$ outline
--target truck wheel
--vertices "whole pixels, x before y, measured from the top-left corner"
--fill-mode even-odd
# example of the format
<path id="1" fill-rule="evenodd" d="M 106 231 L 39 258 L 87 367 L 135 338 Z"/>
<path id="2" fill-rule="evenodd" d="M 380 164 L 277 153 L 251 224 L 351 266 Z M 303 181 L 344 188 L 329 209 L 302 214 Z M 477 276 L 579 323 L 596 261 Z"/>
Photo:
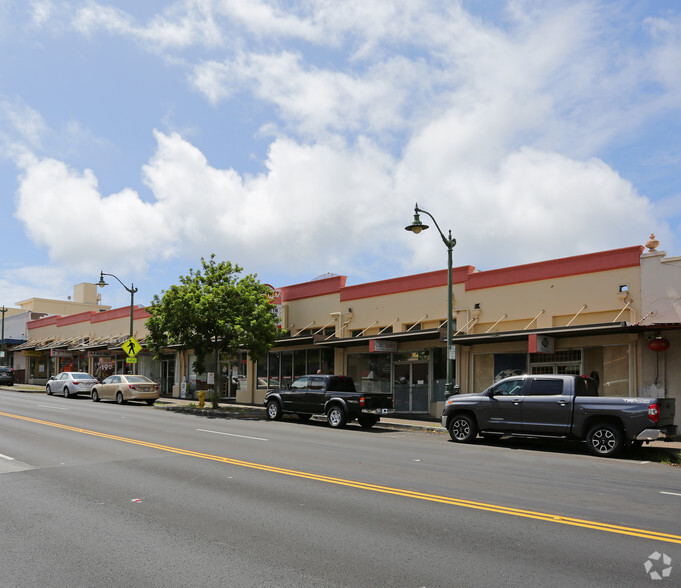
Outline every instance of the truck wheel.
<path id="1" fill-rule="evenodd" d="M 267 408 L 267 419 L 272 421 L 276 421 L 281 420 L 282 416 L 282 411 L 280 406 L 277 400 L 273 399 L 268 401 L 266 408 Z"/>
<path id="2" fill-rule="evenodd" d="M 307 422 L 311 419 L 312 415 L 313 414 L 305 413 L 298 413 L 297 415 L 299 420 L 302 422 Z"/>
<path id="3" fill-rule="evenodd" d="M 463 443 L 471 443 L 477 435 L 477 424 L 473 418 L 465 414 L 459 414 L 451 418 L 448 429 L 451 439 L 456 442 Z"/>
<path id="4" fill-rule="evenodd" d="M 374 415 L 369 415 L 363 414 L 358 417 L 358 422 L 361 428 L 368 429 L 372 427 L 379 421 L 379 417 Z"/>
<path id="5" fill-rule="evenodd" d="M 327 414 L 328 424 L 333 428 L 341 428 L 345 426 L 347 419 L 345 412 L 341 406 L 337 404 L 335 404 L 328 409 Z"/>
<path id="6" fill-rule="evenodd" d="M 589 431 L 586 439 L 588 448 L 591 453 L 597 456 L 609 457 L 618 454 L 623 446 L 623 433 L 617 426 L 607 423 L 601 423 L 592 427 Z"/>

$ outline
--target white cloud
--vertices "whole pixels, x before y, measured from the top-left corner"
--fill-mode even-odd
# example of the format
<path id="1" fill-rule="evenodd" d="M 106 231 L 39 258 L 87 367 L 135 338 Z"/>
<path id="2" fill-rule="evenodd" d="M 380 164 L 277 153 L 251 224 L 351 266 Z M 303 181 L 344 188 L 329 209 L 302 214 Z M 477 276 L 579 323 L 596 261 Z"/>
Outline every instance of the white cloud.
<path id="1" fill-rule="evenodd" d="M 95 170 L 75 171 L 56 156 L 23 158 L 17 213 L 33 242 L 47 249 L 52 260 L 91 272 L 101 268 L 131 268 L 140 273 L 155 261 L 182 255 L 195 258 L 213 252 L 247 267 L 273 268 L 293 276 L 331 271 L 360 275 L 372 262 L 392 264 L 413 272 L 444 267 L 445 255 L 441 240 L 432 234 L 417 238 L 402 229 L 410 220 L 414 200 L 434 214 L 444 230 L 451 228 L 458 241 L 455 258 L 462 263 L 492 267 L 641 243 L 651 231 L 663 237 L 670 230 L 647 198 L 597 155 L 670 107 L 679 109 L 681 45 L 675 20 L 648 20 L 649 46 L 613 44 L 621 29 L 607 27 L 609 5 L 590 2 L 557 5 L 518 0 L 507 4 L 511 19 L 498 26 L 467 13 L 460 3 L 330 0 L 285 4 L 253 0 L 189 0 L 173 3 L 141 25 L 131 15 L 108 4 L 89 2 L 76 11 L 72 26 L 87 36 L 103 31 L 144 42 L 183 63 L 192 73 L 189 82 L 223 114 L 236 93 L 248 93 L 259 104 L 274 104 L 278 116 L 258 121 L 252 129 L 274 129 L 262 173 L 254 176 L 212 166 L 198 145 L 175 133 L 156 132 L 157 149 L 141 171 L 152 201 L 127 188 L 110 195 L 100 193 Z M 13 128 L 36 153 L 45 124 L 35 111 L 0 104 Z M 62 230 L 76 221 L 76 238 Z M 87 126 L 73 125 L 74 134 L 87 134 Z M 75 244 L 87 246 L 87 255 L 77 255 Z M 651 80 L 662 89 L 649 95 Z"/>

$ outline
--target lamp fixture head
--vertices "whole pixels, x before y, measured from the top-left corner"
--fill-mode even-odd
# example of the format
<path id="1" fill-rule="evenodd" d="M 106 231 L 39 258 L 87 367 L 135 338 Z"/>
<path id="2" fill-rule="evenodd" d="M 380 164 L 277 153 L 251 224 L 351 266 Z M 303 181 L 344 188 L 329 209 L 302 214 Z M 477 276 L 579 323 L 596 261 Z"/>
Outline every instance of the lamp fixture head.
<path id="1" fill-rule="evenodd" d="M 429 229 L 429 226 L 423 223 L 420 219 L 418 205 L 416 205 L 414 210 L 414 217 L 413 221 L 410 225 L 405 227 L 405 230 L 410 231 L 416 234 L 418 234 L 423 230 Z"/>
<path id="2" fill-rule="evenodd" d="M 103 287 L 109 284 L 105 282 L 103 275 L 103 271 L 100 271 L 100 279 L 98 283 L 97 282 L 97 286 L 102 287 Z"/>

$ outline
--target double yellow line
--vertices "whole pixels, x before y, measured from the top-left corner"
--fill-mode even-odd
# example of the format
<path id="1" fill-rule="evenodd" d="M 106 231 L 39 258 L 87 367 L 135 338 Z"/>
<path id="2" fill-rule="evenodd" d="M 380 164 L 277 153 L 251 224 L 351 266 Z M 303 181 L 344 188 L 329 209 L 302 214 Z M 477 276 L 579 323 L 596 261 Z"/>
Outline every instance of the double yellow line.
<path id="1" fill-rule="evenodd" d="M 0 416 L 12 418 L 107 439 L 123 442 L 168 452 L 268 472 L 369 491 L 438 503 L 555 523 L 664 542 L 681 544 L 681 536 L 670 534 L 597 522 L 552 514 L 514 508 L 401 489 L 287 469 L 198 452 L 85 429 L 8 413 L 0 412 Z"/>

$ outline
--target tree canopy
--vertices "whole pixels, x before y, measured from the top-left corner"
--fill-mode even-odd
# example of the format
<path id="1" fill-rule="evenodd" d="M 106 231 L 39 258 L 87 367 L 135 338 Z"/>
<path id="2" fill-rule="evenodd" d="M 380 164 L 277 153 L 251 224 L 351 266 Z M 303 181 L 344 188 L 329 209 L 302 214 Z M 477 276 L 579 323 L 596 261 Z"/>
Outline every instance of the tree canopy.
<path id="1" fill-rule="evenodd" d="M 206 372 L 205 359 L 211 353 L 215 353 L 215 368 L 216 384 L 212 404 L 217 405 L 221 383 L 221 376 L 218 360 L 220 354 L 232 356 L 240 350 L 246 350 L 251 359 L 257 359 L 269 350 L 274 343 L 278 333 L 275 308 L 270 301 L 271 291 L 270 286 L 260 283 L 255 275 L 239 276 L 244 269 L 228 261 L 216 262 L 214 253 L 208 261 L 201 257 L 202 268 L 196 271 L 190 268 L 188 275 L 179 277 L 180 284 L 172 286 L 160 296 L 156 294 L 149 309 L 147 346 L 157 355 L 169 345 L 180 345 L 193 350 L 196 356 L 193 368 L 199 373 Z"/>

